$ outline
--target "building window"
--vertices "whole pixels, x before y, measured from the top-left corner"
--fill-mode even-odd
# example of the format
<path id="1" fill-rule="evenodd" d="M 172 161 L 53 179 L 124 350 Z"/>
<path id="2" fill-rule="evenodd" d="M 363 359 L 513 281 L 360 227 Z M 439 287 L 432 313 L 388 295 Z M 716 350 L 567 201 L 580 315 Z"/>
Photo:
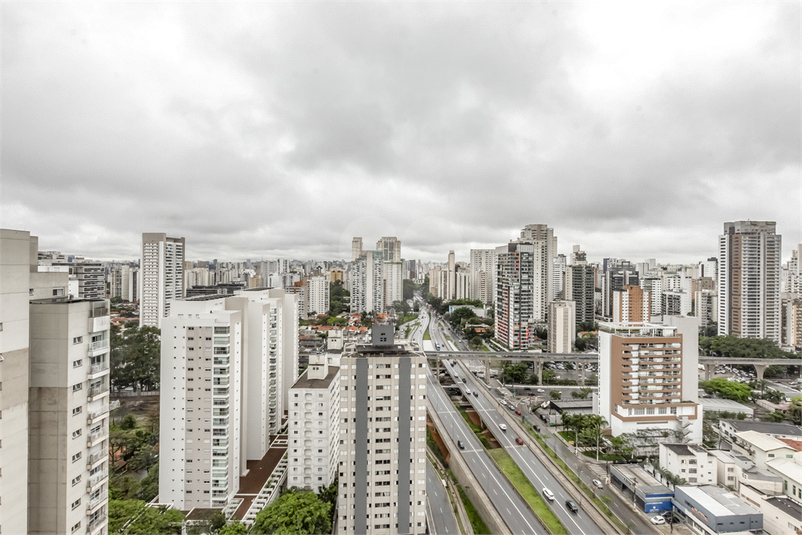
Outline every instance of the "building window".
<path id="1" fill-rule="evenodd" d="M 83 362 L 82 358 L 77 360 L 73 361 L 73 368 L 77 368 L 82 366 Z"/>
<path id="2" fill-rule="evenodd" d="M 81 498 L 76 499 L 71 505 L 71 509 L 73 510 L 80 506 L 81 502 Z"/>
<path id="3" fill-rule="evenodd" d="M 83 476 L 79 475 L 75 477 L 74 477 L 71 482 L 72 486 L 76 486 L 81 481 L 82 477 Z"/>
<path id="4" fill-rule="evenodd" d="M 82 435 L 82 431 L 83 430 L 79 429 L 75 431 L 73 431 L 72 436 L 73 439 L 80 437 Z"/>
<path id="5" fill-rule="evenodd" d="M 75 407 L 72 411 L 72 414 L 75 415 L 79 414 L 82 412 L 82 408 L 80 405 L 79 407 Z"/>
<path id="6" fill-rule="evenodd" d="M 82 343 L 83 340 L 81 339 L 84 337 L 80 336 L 78 337 L 74 337 L 73 340 L 73 344 L 78 344 Z"/>
<path id="7" fill-rule="evenodd" d="M 75 462 L 81 459 L 83 453 L 79 452 L 73 455 L 72 456 L 72 462 Z"/>

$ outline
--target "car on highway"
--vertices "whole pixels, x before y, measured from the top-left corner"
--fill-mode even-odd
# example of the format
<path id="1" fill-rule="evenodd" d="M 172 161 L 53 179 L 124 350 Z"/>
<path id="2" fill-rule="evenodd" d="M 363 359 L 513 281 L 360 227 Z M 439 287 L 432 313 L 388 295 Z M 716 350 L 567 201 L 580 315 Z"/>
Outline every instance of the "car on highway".
<path id="1" fill-rule="evenodd" d="M 507 406 L 507 402 L 503 399 L 502 400 L 501 398 L 500 403 L 502 406 Z"/>
<path id="2" fill-rule="evenodd" d="M 506 432 L 507 428 L 506 424 L 501 423 L 503 424 L 498 424 L 499 429 L 500 429 L 505 432 Z"/>
<path id="3" fill-rule="evenodd" d="M 579 508 L 575 502 L 569 499 L 570 500 L 566 500 L 565 504 L 568 509 L 575 514 L 578 513 Z"/>
<path id="4" fill-rule="evenodd" d="M 521 411 L 520 410 L 516 410 L 515 413 L 517 415 L 521 415 Z"/>
<path id="5" fill-rule="evenodd" d="M 460 439 L 459 441 L 458 439 L 457 444 L 460 449 L 464 449 L 464 444 Z"/>
<path id="6" fill-rule="evenodd" d="M 543 495 L 550 501 L 554 501 L 555 497 L 553 493 L 549 489 L 544 487 L 542 490 Z"/>
<path id="7" fill-rule="evenodd" d="M 523 440 L 519 437 L 515 437 L 517 438 L 515 440 L 517 444 L 522 445 L 524 444 Z"/>
<path id="8" fill-rule="evenodd" d="M 545 393 L 545 390 L 541 388 L 539 388 L 535 391 L 538 393 Z"/>
<path id="9" fill-rule="evenodd" d="M 473 395 L 476 397 L 478 397 L 478 391 L 473 391 Z"/>
<path id="10" fill-rule="evenodd" d="M 662 516 L 658 515 L 653 517 L 650 520 L 652 524 L 657 525 L 665 524 L 666 522 L 665 518 Z"/>
<path id="11" fill-rule="evenodd" d="M 592 482 L 593 486 L 594 486 L 599 489 L 602 489 L 603 487 L 602 482 L 597 479 L 593 479 Z"/>
<path id="12" fill-rule="evenodd" d="M 465 394 L 469 396 L 470 394 L 471 396 L 471 392 L 470 389 L 466 389 L 465 392 Z"/>

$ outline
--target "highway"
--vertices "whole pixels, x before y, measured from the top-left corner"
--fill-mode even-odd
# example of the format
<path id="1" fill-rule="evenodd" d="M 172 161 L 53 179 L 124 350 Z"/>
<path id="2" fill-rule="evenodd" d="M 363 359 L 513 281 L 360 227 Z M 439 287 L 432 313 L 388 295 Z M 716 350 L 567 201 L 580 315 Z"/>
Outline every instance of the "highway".
<path id="1" fill-rule="evenodd" d="M 429 526 L 429 532 L 438 535 L 459 535 L 457 524 L 446 489 L 444 488 L 441 480 L 431 463 L 427 462 L 426 475 L 426 488 L 427 496 L 432 514 L 433 522 L 434 526 Z"/>
<path id="2" fill-rule="evenodd" d="M 504 417 L 498 413 L 495 407 L 486 397 L 482 389 L 477 386 L 475 377 L 464 367 L 452 366 L 450 361 L 443 361 L 444 367 L 460 386 L 463 391 L 467 388 L 478 393 L 465 396 L 480 415 L 482 419 L 505 450 L 522 471 L 537 492 L 543 497 L 542 489 L 547 488 L 554 493 L 555 499 L 547 503 L 570 533 L 588 535 L 602 533 L 604 529 L 599 526 L 581 509 L 575 514 L 568 510 L 564 502 L 572 497 L 557 481 L 526 445 L 518 445 L 515 441 L 519 431 L 509 425 L 506 433 L 499 428 L 499 424 L 506 424 Z M 439 329 L 431 329 L 433 340 L 437 339 L 444 347 L 446 341 Z M 462 377 L 466 379 L 468 383 L 461 381 Z"/>
<path id="3" fill-rule="evenodd" d="M 427 370 L 427 394 L 432 405 L 454 443 L 461 441 L 466 449 L 452 452 L 452 455 L 461 455 L 498 512 L 503 518 L 512 532 L 518 534 L 533 534 L 546 535 L 546 531 L 506 478 L 497 469 L 479 441 L 444 392 L 430 370 Z M 419 318 L 421 322 L 420 332 L 415 334 L 420 336 L 419 343 L 423 345 L 422 339 L 428 319 L 427 313 L 422 309 Z"/>

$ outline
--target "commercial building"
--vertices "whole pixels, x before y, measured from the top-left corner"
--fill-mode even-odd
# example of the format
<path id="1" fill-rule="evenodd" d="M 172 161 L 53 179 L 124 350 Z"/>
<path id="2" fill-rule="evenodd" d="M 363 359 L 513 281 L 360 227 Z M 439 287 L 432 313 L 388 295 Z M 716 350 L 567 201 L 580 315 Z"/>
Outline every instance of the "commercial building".
<path id="1" fill-rule="evenodd" d="M 724 232 L 719 239 L 718 284 L 719 313 L 718 334 L 750 338 L 767 338 L 780 343 L 780 302 L 781 280 L 780 273 L 782 237 L 776 233 L 776 223 L 769 221 L 738 221 L 724 223 Z"/>
<path id="2" fill-rule="evenodd" d="M 799 535 L 802 531 L 802 504 L 797 500 L 784 496 L 776 496 L 768 495 L 747 485 L 743 485 L 740 489 L 740 497 L 745 501 L 756 508 L 763 516 L 763 531 L 770 535 Z"/>
<path id="3" fill-rule="evenodd" d="M 171 302 L 185 297 L 184 279 L 185 243 L 185 238 L 172 238 L 163 233 L 143 233 L 142 237 L 141 280 L 140 301 L 140 326 L 150 326 L 161 328 L 162 320 L 170 315 Z"/>
<path id="4" fill-rule="evenodd" d="M 381 533 L 422 534 L 426 532 L 426 361 L 422 353 L 412 351 L 408 343 L 393 340 L 393 325 L 373 324 L 371 344 L 360 344 L 346 348 L 340 362 L 340 410 L 338 527 L 338 533 L 377 534 Z"/>
<path id="5" fill-rule="evenodd" d="M 677 510 L 686 517 L 694 530 L 704 534 L 714 534 L 754 531 L 763 529 L 763 516 L 757 509 L 740 498 L 728 489 L 724 489 L 714 486 L 677 486 L 674 490 L 674 497 L 671 501 Z"/>
<path id="6" fill-rule="evenodd" d="M 25 231 L 0 229 L 0 410 L 1 447 L 0 462 L 0 531 L 7 533 L 105 533 L 107 524 L 108 470 L 109 307 L 106 299 L 76 299 L 68 296 L 68 272 L 52 271 L 48 265 L 38 270 L 38 238 Z"/>
<path id="7" fill-rule="evenodd" d="M 661 468 L 687 481 L 689 485 L 716 485 L 718 480 L 718 459 L 707 450 L 698 445 L 693 444 L 661 443 L 659 447 L 659 463 Z"/>
<path id="8" fill-rule="evenodd" d="M 571 353 L 576 336 L 576 320 L 575 303 L 572 301 L 553 301 L 549 306 L 548 353 Z"/>
<path id="9" fill-rule="evenodd" d="M 694 318 L 670 317 L 674 324 L 632 323 L 601 323 L 599 335 L 599 414 L 609 422 L 614 436 L 624 433 L 637 433 L 649 430 L 666 430 L 672 432 L 679 442 L 702 443 L 702 413 L 697 401 L 698 326 Z"/>
<path id="10" fill-rule="evenodd" d="M 315 491 L 329 486 L 336 479 L 339 457 L 340 384 L 339 379 L 339 366 L 328 366 L 326 354 L 310 354 L 308 367 L 289 390 L 288 423 L 288 468 L 287 485 Z"/>

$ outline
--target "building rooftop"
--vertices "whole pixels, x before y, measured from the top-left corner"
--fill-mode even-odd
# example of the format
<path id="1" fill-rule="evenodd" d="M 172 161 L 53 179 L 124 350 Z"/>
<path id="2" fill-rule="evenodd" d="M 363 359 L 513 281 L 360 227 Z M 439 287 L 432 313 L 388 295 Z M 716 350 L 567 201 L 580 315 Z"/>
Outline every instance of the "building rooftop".
<path id="1" fill-rule="evenodd" d="M 664 446 L 672 451 L 676 454 L 682 456 L 694 456 L 698 453 L 708 453 L 708 451 L 701 447 L 697 445 L 693 444 L 669 444 L 663 443 L 662 446 Z"/>
<path id="2" fill-rule="evenodd" d="M 719 460 L 725 463 L 734 463 L 735 459 L 730 452 L 722 450 L 709 450 L 708 453 L 714 456 Z"/>
<path id="3" fill-rule="evenodd" d="M 739 439 L 752 445 L 764 451 L 770 451 L 782 448 L 790 448 L 789 445 L 774 437 L 757 431 L 745 431 L 736 433 L 735 436 Z"/>
<path id="4" fill-rule="evenodd" d="M 659 337 L 676 336 L 676 326 L 672 326 L 655 323 L 643 322 L 599 322 L 599 331 L 613 334 L 617 336 L 628 337 Z"/>
<path id="5" fill-rule="evenodd" d="M 592 408 L 593 404 L 592 399 L 580 400 L 582 399 L 575 400 L 550 400 L 552 406 L 558 410 L 562 411 L 567 410 L 574 410 L 588 408 Z"/>
<path id="6" fill-rule="evenodd" d="M 777 459 L 772 459 L 766 462 L 766 466 L 775 472 L 787 478 L 798 482 L 802 482 L 802 464 L 797 463 L 793 459 L 781 458 L 775 458 Z"/>
<path id="7" fill-rule="evenodd" d="M 723 412 L 734 412 L 736 413 L 741 412 L 748 415 L 753 414 L 754 410 L 747 406 L 732 400 L 713 398 L 706 398 L 700 397 L 699 402 L 702 406 L 704 411 Z"/>
<path id="8" fill-rule="evenodd" d="M 796 451 L 802 451 L 802 440 L 797 440 L 781 438 L 779 440 L 784 443 Z"/>
<path id="9" fill-rule="evenodd" d="M 323 389 L 328 389 L 339 371 L 339 367 L 335 366 L 328 366 L 328 373 L 324 379 L 308 379 L 308 368 L 304 371 L 291 388 L 299 388 L 312 389 L 316 388 Z"/>
<path id="10" fill-rule="evenodd" d="M 676 487 L 717 517 L 736 515 L 757 515 L 761 513 L 758 510 L 744 501 L 728 489 L 710 485 L 703 486 L 686 486 Z"/>
<path id="11" fill-rule="evenodd" d="M 747 420 L 727 419 L 720 422 L 725 422 L 734 428 L 736 432 L 751 431 L 756 431 L 771 435 L 780 435 L 797 436 L 802 437 L 802 428 L 794 425 L 782 423 L 773 423 Z"/>
<path id="12" fill-rule="evenodd" d="M 211 301 L 213 300 L 224 299 L 231 296 L 230 295 L 224 294 L 210 294 L 208 295 L 201 295 L 189 297 L 186 298 L 185 301 Z"/>
<path id="13" fill-rule="evenodd" d="M 792 500 L 785 496 L 773 496 L 767 498 L 765 501 L 781 510 L 793 518 L 802 518 L 802 504 Z"/>

